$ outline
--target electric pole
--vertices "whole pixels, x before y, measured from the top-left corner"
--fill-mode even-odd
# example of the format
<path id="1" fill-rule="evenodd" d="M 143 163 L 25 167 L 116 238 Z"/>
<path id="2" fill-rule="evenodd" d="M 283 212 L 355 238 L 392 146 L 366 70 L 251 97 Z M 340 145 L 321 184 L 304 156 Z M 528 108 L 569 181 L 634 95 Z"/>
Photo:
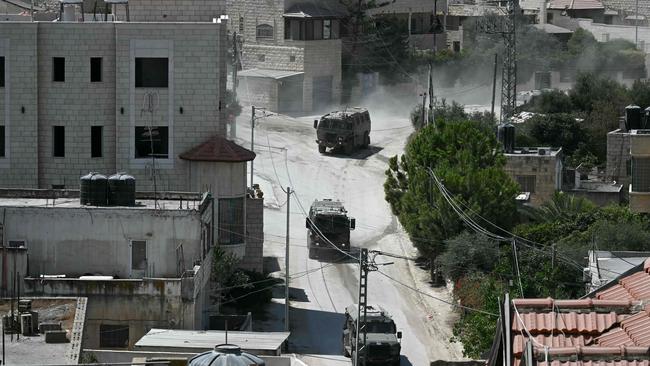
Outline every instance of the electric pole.
<path id="1" fill-rule="evenodd" d="M 289 250 L 290 246 L 289 242 L 290 238 L 290 198 L 292 191 L 290 187 L 287 187 L 286 194 L 287 194 L 287 198 L 286 206 L 287 204 L 286 231 L 286 238 L 285 261 L 285 331 L 289 333 L 289 305 L 290 307 L 289 298 L 289 284 L 290 280 L 289 275 Z"/>
<path id="2" fill-rule="evenodd" d="M 500 17 L 501 23 L 495 24 L 484 18 L 478 24 L 479 30 L 489 34 L 501 34 L 503 38 L 505 47 L 505 54 L 503 58 L 502 78 L 500 123 L 504 123 L 515 113 L 516 107 L 516 85 L 517 81 L 516 70 L 516 15 L 518 11 L 518 0 L 508 0 L 505 12 L 505 16 Z"/>
<path id="3" fill-rule="evenodd" d="M 361 248 L 360 255 L 360 259 L 359 268 L 360 266 L 359 281 L 358 310 L 356 326 L 357 331 L 355 338 L 355 345 L 354 366 L 360 366 L 359 362 L 362 358 L 365 362 L 365 358 L 367 339 L 366 317 L 367 313 L 367 282 L 369 269 L 368 264 L 368 250 L 365 248 Z"/>
<path id="4" fill-rule="evenodd" d="M 255 119 L 256 107 L 251 105 L 251 151 L 255 152 L 254 151 L 254 137 Z M 251 160 L 250 184 L 251 189 L 253 186 L 253 168 L 254 168 L 253 164 L 253 160 Z"/>
<path id="5" fill-rule="evenodd" d="M 493 80 L 492 89 L 491 111 L 491 117 L 496 120 L 495 112 L 494 111 L 495 105 L 496 85 L 497 72 L 498 58 L 498 54 L 495 53 L 494 64 Z"/>

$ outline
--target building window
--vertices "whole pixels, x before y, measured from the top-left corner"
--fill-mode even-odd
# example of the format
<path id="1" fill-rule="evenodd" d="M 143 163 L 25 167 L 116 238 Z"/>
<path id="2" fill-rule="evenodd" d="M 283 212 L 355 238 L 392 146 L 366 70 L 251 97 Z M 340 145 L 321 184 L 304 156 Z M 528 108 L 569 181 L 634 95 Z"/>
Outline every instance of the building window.
<path id="1" fill-rule="evenodd" d="M 258 57 L 258 61 L 263 62 L 265 61 L 265 55 L 263 54 L 259 54 Z"/>
<path id="2" fill-rule="evenodd" d="M 323 23 L 323 39 L 330 39 L 332 35 L 332 20 L 324 20 Z"/>
<path id="3" fill-rule="evenodd" d="M 535 193 L 536 183 L 536 176 L 532 175 L 524 175 L 522 176 L 516 176 L 515 179 L 520 186 L 521 187 L 521 191 L 524 192 Z"/>
<path id="4" fill-rule="evenodd" d="M 460 41 L 453 41 L 453 50 L 455 53 L 459 53 L 461 50 L 461 45 Z"/>
<path id="5" fill-rule="evenodd" d="M 637 192 L 650 192 L 650 158 L 644 157 L 637 157 L 635 156 L 631 158 L 632 191 Z"/>
<path id="6" fill-rule="evenodd" d="M 131 269 L 134 270 L 143 271 L 147 269 L 147 260 L 146 241 L 140 240 L 131 241 Z"/>
<path id="7" fill-rule="evenodd" d="M 244 32 L 244 17 L 240 16 L 239 19 L 239 32 L 242 33 Z"/>
<path id="8" fill-rule="evenodd" d="M 168 88 L 168 58 L 135 58 L 135 87 L 164 88 Z"/>
<path id="9" fill-rule="evenodd" d="M 261 24 L 256 27 L 256 38 L 259 39 L 272 39 L 273 37 L 273 26 L 272 26 L 268 24 Z"/>
<path id="10" fill-rule="evenodd" d="M 65 126 L 53 126 L 53 157 L 65 157 Z"/>
<path id="11" fill-rule="evenodd" d="M 231 198 L 229 199 L 219 199 L 218 215 L 219 225 L 219 244 L 240 244 L 244 242 L 244 198 Z"/>
<path id="12" fill-rule="evenodd" d="M 296 56 L 294 55 L 290 55 L 289 57 L 289 61 L 291 62 L 295 62 L 296 60 Z"/>
<path id="13" fill-rule="evenodd" d="M 129 325 L 115 325 L 101 324 L 100 327 L 99 342 L 101 348 L 128 348 L 129 344 Z"/>
<path id="14" fill-rule="evenodd" d="M 55 82 L 65 82 L 65 58 L 63 57 L 53 57 L 53 79 L 51 79 Z"/>
<path id="15" fill-rule="evenodd" d="M 168 156 L 168 149 L 169 145 L 168 136 L 168 127 L 154 126 L 155 127 L 141 126 L 135 126 L 135 158 L 149 158 L 153 157 L 166 159 Z"/>
<path id="16" fill-rule="evenodd" d="M 52 184 L 51 187 L 53 189 L 65 189 L 65 185 L 63 184 Z"/>
<path id="17" fill-rule="evenodd" d="M 5 85 L 5 59 L 4 57 L 0 57 L 0 87 L 4 87 Z"/>
<path id="18" fill-rule="evenodd" d="M 91 82 L 101 82 L 102 80 L 102 58 L 100 57 L 92 57 L 90 60 L 90 67 L 91 71 L 90 74 Z"/>
<path id="19" fill-rule="evenodd" d="M 103 153 L 102 148 L 103 150 L 102 142 L 103 144 L 103 126 L 91 126 L 91 157 L 94 158 L 98 157 L 102 157 Z"/>
<path id="20" fill-rule="evenodd" d="M 0 126 L 0 158 L 4 158 L 6 156 L 5 147 L 5 126 Z"/>
<path id="21" fill-rule="evenodd" d="M 8 247 L 11 248 L 26 248 L 26 242 L 23 240 L 9 240 L 7 243 Z"/>

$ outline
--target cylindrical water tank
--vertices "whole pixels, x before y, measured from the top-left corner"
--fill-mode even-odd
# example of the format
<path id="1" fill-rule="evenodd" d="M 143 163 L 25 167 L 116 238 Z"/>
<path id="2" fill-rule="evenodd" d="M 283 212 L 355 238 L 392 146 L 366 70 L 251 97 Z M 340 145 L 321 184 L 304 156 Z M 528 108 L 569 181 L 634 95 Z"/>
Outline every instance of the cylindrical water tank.
<path id="1" fill-rule="evenodd" d="M 80 203 L 81 205 L 85 205 L 90 204 L 90 191 L 91 179 L 93 175 L 98 173 L 90 172 L 89 174 L 85 175 L 80 178 Z"/>
<path id="2" fill-rule="evenodd" d="M 241 351 L 239 346 L 227 344 L 220 344 L 222 345 L 217 345 L 213 351 L 204 352 L 189 359 L 187 365 L 190 366 L 247 366 L 260 365 L 264 366 L 265 362 L 257 356 L 247 353 Z"/>
<path id="3" fill-rule="evenodd" d="M 90 181 L 90 191 L 89 200 L 88 204 L 95 206 L 107 206 L 107 177 L 101 174 L 96 173 L 91 176 Z"/>
<path id="4" fill-rule="evenodd" d="M 108 177 L 108 203 L 112 206 L 135 206 L 135 178 L 125 173 L 121 172 Z"/>
<path id="5" fill-rule="evenodd" d="M 627 131 L 641 129 L 641 107 L 634 105 L 630 105 L 625 108 L 625 126 Z"/>

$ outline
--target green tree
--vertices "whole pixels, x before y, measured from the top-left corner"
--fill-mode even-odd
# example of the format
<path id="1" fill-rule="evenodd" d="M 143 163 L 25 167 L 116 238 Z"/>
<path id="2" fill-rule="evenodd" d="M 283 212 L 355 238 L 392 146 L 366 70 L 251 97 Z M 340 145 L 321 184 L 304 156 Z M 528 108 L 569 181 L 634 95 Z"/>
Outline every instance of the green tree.
<path id="1" fill-rule="evenodd" d="M 509 228 L 515 220 L 515 197 L 519 188 L 504 172 L 505 159 L 493 133 L 485 131 L 479 123 L 471 121 L 463 121 L 453 122 L 438 120 L 435 125 L 430 125 L 417 132 L 407 144 L 405 153 L 399 160 L 397 156 L 390 159 L 384 186 L 387 201 L 421 253 L 432 260 L 444 251 L 444 241 L 457 235 L 465 228 L 462 221 L 429 175 L 428 169 L 432 170 L 453 196 L 454 200 L 461 202 L 467 207 L 469 212 L 492 218 L 502 227 Z"/>
<path id="2" fill-rule="evenodd" d="M 448 278 L 455 281 L 468 274 L 473 272 L 488 273 L 494 268 L 495 262 L 491 259 L 497 256 L 499 252 L 498 243 L 480 234 L 472 234 L 464 232 L 459 235 L 445 241 L 446 249 L 444 253 L 435 259 L 436 267 Z"/>
<path id="3" fill-rule="evenodd" d="M 570 155 L 575 151 L 582 142 L 586 141 L 587 137 L 586 131 L 580 122 L 576 121 L 575 117 L 569 114 L 560 113 L 560 114 L 535 115 L 525 123 L 529 125 L 531 136 L 538 142 L 547 146 L 562 147 L 565 154 Z"/>
<path id="4" fill-rule="evenodd" d="M 533 96 L 528 103 L 521 107 L 524 110 L 536 113 L 573 113 L 573 106 L 570 97 L 562 91 L 558 90 L 552 90 L 548 91 L 544 90 L 540 95 Z"/>

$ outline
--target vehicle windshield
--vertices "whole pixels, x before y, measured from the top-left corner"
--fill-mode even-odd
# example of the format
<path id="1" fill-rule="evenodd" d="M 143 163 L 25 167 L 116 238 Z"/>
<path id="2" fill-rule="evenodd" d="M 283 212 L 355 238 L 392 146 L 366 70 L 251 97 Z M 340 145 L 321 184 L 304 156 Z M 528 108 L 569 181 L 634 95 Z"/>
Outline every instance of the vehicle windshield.
<path id="1" fill-rule="evenodd" d="M 389 322 L 371 321 L 366 324 L 368 334 L 369 333 L 377 333 L 392 334 L 396 333 L 396 331 L 395 326 L 393 322 Z"/>
<path id="2" fill-rule="evenodd" d="M 320 216 L 316 216 L 315 223 L 319 230 L 325 233 L 342 232 L 348 231 L 349 227 L 348 219 L 346 216 L 332 215 L 324 215 Z"/>
<path id="3" fill-rule="evenodd" d="M 352 124 L 341 120 L 339 119 L 323 119 L 320 123 L 319 127 L 329 129 L 336 129 L 351 130 L 352 128 Z"/>

